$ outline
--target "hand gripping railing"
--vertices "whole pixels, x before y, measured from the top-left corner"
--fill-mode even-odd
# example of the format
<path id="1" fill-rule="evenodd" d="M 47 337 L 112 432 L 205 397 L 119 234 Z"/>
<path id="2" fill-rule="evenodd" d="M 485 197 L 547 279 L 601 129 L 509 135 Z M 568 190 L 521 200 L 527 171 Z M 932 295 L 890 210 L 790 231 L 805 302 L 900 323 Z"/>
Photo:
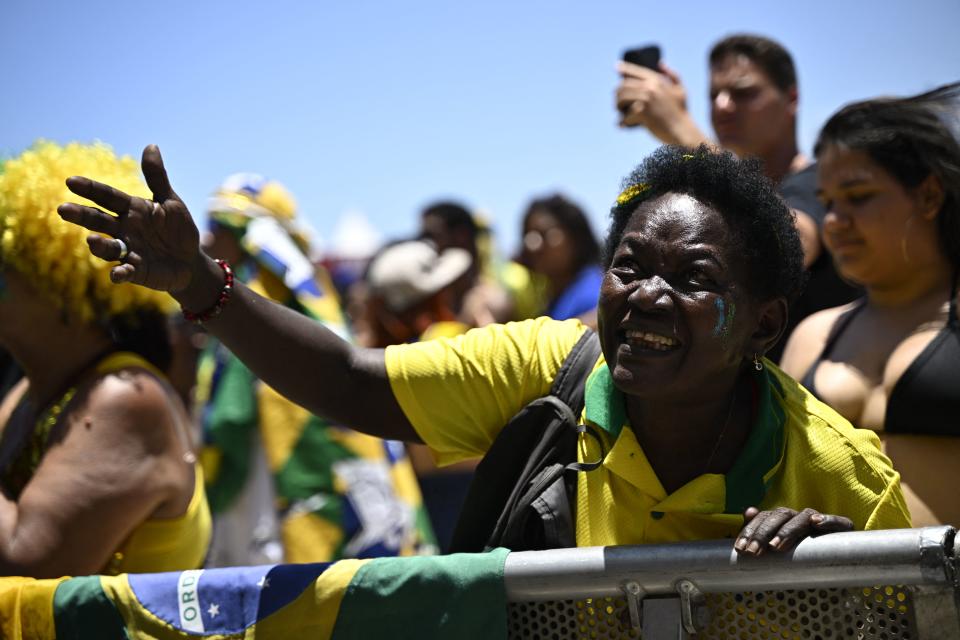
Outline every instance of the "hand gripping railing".
<path id="1" fill-rule="evenodd" d="M 754 557 L 739 556 L 729 540 L 656 545 L 564 549 L 508 554 L 504 568 L 511 638 L 642 638 L 646 640 L 689 638 L 779 638 L 873 638 L 887 640 L 960 639 L 960 606 L 954 528 L 947 527 L 842 533 L 804 540 L 792 552 Z"/>

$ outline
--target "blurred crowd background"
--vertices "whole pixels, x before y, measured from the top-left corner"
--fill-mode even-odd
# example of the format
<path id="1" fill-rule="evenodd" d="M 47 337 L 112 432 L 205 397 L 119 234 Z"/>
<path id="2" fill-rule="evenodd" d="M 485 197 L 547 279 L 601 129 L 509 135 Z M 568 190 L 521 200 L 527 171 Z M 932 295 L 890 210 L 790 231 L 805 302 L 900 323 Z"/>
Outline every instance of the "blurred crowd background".
<path id="1" fill-rule="evenodd" d="M 682 78 L 689 114 L 710 135 L 708 51 L 724 35 L 745 32 L 769 35 L 790 50 L 799 73 L 798 151 L 807 154 L 826 117 L 851 100 L 917 93 L 958 79 L 960 4 L 947 0 L 885 6 L 865 2 L 780 5 L 760 2 L 659 5 L 652 3 L 358 3 L 348 4 L 175 2 L 147 5 L 95 2 L 74 5 L 13 0 L 0 5 L 0 55 L 7 63 L 8 92 L 0 104 L 0 156 L 12 157 L 39 140 L 105 140 L 117 153 L 137 156 L 145 143 L 159 143 L 180 195 L 202 223 L 206 250 L 235 264 L 240 280 L 372 348 L 462 333 L 471 327 L 544 315 L 593 323 L 601 272 L 598 246 L 622 177 L 661 143 L 643 127 L 621 127 L 613 96 L 620 81 L 616 65 L 625 48 L 652 43 L 660 45 L 665 63 Z M 168 375 L 194 417 L 208 497 L 216 521 L 209 563 L 223 565 L 430 552 L 443 548 L 472 473 L 469 463 L 438 471 L 426 451 L 353 434 L 298 409 L 258 382 L 231 354 L 191 324 L 173 322 L 174 358 Z"/>
<path id="2" fill-rule="evenodd" d="M 96 0 L 82 4 L 9 0 L 0 4 L 0 54 L 7 62 L 8 99 L 0 102 L 0 153 L 12 156 L 42 137 L 60 141 L 101 139 L 135 158 L 149 141 L 160 145 L 179 192 L 198 216 L 212 188 L 230 173 L 249 170 L 282 181 L 297 198 L 302 221 L 314 227 L 326 253 L 367 253 L 380 242 L 416 232 L 418 211 L 434 200 L 454 199 L 486 214 L 504 256 L 519 249 L 519 220 L 529 199 L 560 190 L 583 207 L 599 235 L 622 177 L 659 144 L 645 131 L 619 129 L 611 98 L 618 79 L 615 66 L 623 50 L 651 42 L 661 45 L 664 60 L 684 79 L 690 113 L 703 127 L 709 125 L 707 54 L 712 43 L 731 32 L 753 32 L 772 37 L 793 53 L 802 95 L 798 134 L 801 149 L 808 154 L 820 125 L 843 103 L 880 95 L 911 95 L 955 79 L 960 47 L 954 33 L 960 10 L 955 0 L 884 4 L 817 0 L 799 5 L 775 6 L 756 0 L 732 4 L 621 2 L 489 2 L 459 6 L 434 0 L 400 4 L 381 2 L 335 5 L 281 1 L 266 7 L 254 2 L 174 2 L 143 6 Z"/>

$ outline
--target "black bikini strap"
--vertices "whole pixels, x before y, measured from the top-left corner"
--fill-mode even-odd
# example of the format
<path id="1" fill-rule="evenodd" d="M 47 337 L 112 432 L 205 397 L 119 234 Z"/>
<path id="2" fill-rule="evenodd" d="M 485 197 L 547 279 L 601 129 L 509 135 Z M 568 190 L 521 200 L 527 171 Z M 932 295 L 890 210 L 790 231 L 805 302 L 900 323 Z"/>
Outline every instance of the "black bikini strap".
<path id="1" fill-rule="evenodd" d="M 960 327 L 960 323 L 958 323 L 957 310 L 958 282 L 960 284 L 960 269 L 954 271 L 951 282 L 951 295 L 949 303 L 948 319 L 946 325 L 952 330 L 956 330 Z"/>
<path id="2" fill-rule="evenodd" d="M 861 298 L 854 302 L 855 306 L 843 315 L 835 322 L 817 361 L 818 363 L 828 357 L 831 353 L 836 341 L 845 330 L 853 319 L 866 305 L 866 298 Z"/>

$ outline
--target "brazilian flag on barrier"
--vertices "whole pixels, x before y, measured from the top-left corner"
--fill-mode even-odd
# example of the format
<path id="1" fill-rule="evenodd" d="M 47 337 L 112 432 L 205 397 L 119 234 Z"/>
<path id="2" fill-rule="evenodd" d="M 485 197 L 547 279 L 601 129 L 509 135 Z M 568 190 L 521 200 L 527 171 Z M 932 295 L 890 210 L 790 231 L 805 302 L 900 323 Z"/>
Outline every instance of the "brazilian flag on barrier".
<path id="1" fill-rule="evenodd" d="M 5 639 L 59 640 L 155 640 L 286 638 L 342 639 L 347 638 L 506 638 L 507 625 L 503 567 L 508 550 L 498 549 L 488 553 L 426 557 L 344 560 L 334 563 L 246 567 L 150 574 L 128 574 L 47 580 L 0 578 L 0 634 Z"/>

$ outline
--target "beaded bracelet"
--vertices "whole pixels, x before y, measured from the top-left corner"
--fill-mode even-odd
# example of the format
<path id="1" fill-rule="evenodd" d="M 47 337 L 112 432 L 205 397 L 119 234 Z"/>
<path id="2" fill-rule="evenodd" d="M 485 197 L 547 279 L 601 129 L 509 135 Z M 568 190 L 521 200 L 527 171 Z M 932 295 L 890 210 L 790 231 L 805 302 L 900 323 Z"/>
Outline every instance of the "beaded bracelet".
<path id="1" fill-rule="evenodd" d="M 215 261 L 225 273 L 225 282 L 219 293 L 217 300 L 213 306 L 201 312 L 194 313 L 185 309 L 181 309 L 183 315 L 186 320 L 197 324 L 201 324 L 218 316 L 222 311 L 231 296 L 234 282 L 234 273 L 227 260 L 217 259 Z"/>

